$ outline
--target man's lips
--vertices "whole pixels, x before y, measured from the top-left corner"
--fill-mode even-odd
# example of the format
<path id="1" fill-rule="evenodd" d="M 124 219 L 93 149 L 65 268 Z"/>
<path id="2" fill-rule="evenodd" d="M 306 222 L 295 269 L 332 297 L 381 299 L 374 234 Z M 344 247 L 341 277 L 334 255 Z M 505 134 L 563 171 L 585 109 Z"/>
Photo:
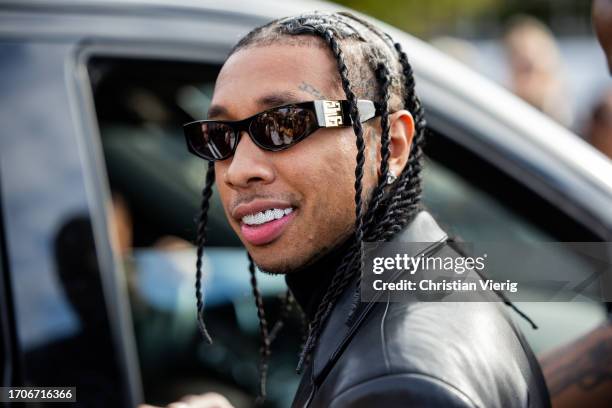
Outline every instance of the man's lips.
<path id="1" fill-rule="evenodd" d="M 294 208 L 290 202 L 281 200 L 255 199 L 245 203 L 241 203 L 233 207 L 231 211 L 231 215 L 236 221 L 241 222 L 243 217 L 254 214 L 271 209 L 278 208 L 276 209 Z"/>
<path id="2" fill-rule="evenodd" d="M 288 225 L 296 216 L 296 212 L 294 211 L 289 214 L 283 216 L 282 218 L 273 220 L 259 225 L 248 225 L 242 222 L 240 226 L 242 235 L 246 241 L 253 245 L 265 245 L 275 240 L 280 237 Z"/>
<path id="3" fill-rule="evenodd" d="M 252 245 L 264 245 L 273 241 L 278 238 L 282 234 L 289 223 L 295 218 L 297 209 L 287 201 L 263 199 L 256 199 L 235 206 L 231 212 L 232 218 L 239 223 L 243 238 Z"/>

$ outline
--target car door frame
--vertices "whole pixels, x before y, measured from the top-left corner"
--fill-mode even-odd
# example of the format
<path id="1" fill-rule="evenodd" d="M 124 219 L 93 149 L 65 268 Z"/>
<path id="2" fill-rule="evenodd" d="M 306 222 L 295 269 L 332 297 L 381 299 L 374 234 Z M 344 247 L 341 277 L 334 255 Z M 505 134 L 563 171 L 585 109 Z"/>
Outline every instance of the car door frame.
<path id="1" fill-rule="evenodd" d="M 123 41 L 100 39 L 81 43 L 75 52 L 69 71 L 71 91 L 76 101 L 74 105 L 74 117 L 78 120 L 79 133 L 81 140 L 81 154 L 87 164 L 85 177 L 88 182 L 91 217 L 102 280 L 114 333 L 115 341 L 120 344 L 123 355 L 124 367 L 134 403 L 143 402 L 143 393 L 129 302 L 124 268 L 118 256 L 113 250 L 112 225 L 108 208 L 100 203 L 111 203 L 111 197 L 98 122 L 96 113 L 91 79 L 88 70 L 88 61 L 94 57 L 117 57 L 129 59 L 179 60 L 194 61 L 221 65 L 225 56 L 226 48 L 211 44 L 186 44 L 178 46 L 174 43 L 163 44 L 159 42 L 141 41 Z"/>

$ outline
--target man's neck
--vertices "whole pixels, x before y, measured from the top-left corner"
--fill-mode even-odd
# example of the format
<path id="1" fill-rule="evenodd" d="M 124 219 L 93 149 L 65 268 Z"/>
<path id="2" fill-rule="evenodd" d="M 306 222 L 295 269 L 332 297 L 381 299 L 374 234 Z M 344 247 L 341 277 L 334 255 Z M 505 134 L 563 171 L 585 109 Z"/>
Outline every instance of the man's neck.
<path id="1" fill-rule="evenodd" d="M 335 273 L 353 241 L 353 238 L 349 238 L 309 265 L 297 271 L 291 272 L 285 275 L 286 282 L 296 300 L 306 315 L 308 320 L 312 320 L 320 303 L 332 280 Z"/>

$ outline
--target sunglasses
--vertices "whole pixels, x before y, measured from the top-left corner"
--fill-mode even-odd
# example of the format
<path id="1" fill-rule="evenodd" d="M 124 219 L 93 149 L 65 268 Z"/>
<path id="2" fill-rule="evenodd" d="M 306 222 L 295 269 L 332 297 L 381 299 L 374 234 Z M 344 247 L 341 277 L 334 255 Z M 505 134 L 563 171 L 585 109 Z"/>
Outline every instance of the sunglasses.
<path id="1" fill-rule="evenodd" d="M 206 160 L 211 161 L 223 160 L 233 155 L 240 140 L 242 132 L 246 132 L 254 143 L 263 150 L 272 151 L 279 151 L 289 148 L 321 128 L 331 128 L 351 126 L 352 122 L 349 115 L 349 102 L 345 100 L 336 101 L 324 100 L 315 100 L 306 102 L 283 105 L 256 114 L 243 120 L 235 121 L 211 120 L 201 120 L 188 123 L 183 126 L 188 149 L 192 153 Z M 358 100 L 357 104 L 361 122 L 365 122 L 380 114 L 374 102 L 367 100 Z"/>

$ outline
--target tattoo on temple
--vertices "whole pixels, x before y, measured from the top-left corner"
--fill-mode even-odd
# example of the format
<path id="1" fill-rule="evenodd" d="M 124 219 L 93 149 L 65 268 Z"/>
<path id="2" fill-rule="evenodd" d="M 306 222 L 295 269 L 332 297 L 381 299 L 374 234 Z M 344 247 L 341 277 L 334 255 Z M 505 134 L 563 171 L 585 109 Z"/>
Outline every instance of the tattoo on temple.
<path id="1" fill-rule="evenodd" d="M 310 84 L 306 82 L 303 82 L 299 85 L 299 89 L 304 91 L 308 93 L 318 99 L 326 99 L 325 97 L 317 88 Z"/>

